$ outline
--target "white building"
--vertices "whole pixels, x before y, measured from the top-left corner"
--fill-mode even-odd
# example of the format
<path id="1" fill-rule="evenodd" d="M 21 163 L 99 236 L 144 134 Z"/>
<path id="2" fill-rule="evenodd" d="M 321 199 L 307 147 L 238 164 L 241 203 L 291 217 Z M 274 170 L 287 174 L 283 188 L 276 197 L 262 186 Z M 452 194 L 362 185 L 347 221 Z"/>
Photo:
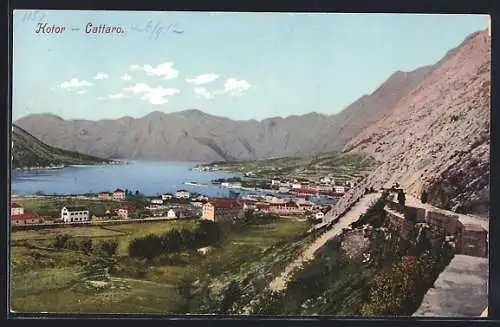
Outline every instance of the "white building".
<path id="1" fill-rule="evenodd" d="M 323 220 L 324 216 L 325 216 L 323 212 L 317 212 L 314 217 L 315 217 L 316 220 Z"/>
<path id="2" fill-rule="evenodd" d="M 198 207 L 201 208 L 203 206 L 203 202 L 199 201 L 192 201 L 191 203 L 194 207 Z"/>
<path id="3" fill-rule="evenodd" d="M 173 198 L 173 195 L 169 193 L 165 193 L 167 194 L 162 194 L 161 196 L 162 200 L 168 200 Z"/>
<path id="4" fill-rule="evenodd" d="M 169 218 L 173 219 L 177 218 L 176 212 L 172 209 L 171 209 L 169 210 L 168 210 L 167 214 L 167 218 Z"/>
<path id="5" fill-rule="evenodd" d="M 189 199 L 190 197 L 190 192 L 189 192 L 185 190 L 178 190 L 175 195 L 176 198 L 183 199 Z"/>
<path id="6" fill-rule="evenodd" d="M 163 199 L 152 199 L 151 202 L 151 204 L 162 205 L 163 203 Z"/>
<path id="7" fill-rule="evenodd" d="M 222 182 L 221 185 L 221 187 L 226 188 L 230 188 L 231 184 L 228 182 Z"/>
<path id="8" fill-rule="evenodd" d="M 345 187 L 343 186 L 334 186 L 334 189 L 335 193 L 341 194 L 345 193 Z"/>
<path id="9" fill-rule="evenodd" d="M 332 180 L 330 178 L 326 176 L 327 177 L 324 177 L 320 178 L 320 183 L 328 184 L 332 183 Z"/>
<path id="10" fill-rule="evenodd" d="M 22 215 L 24 214 L 24 208 L 17 203 L 12 203 L 11 206 L 11 216 Z"/>
<path id="11" fill-rule="evenodd" d="M 61 210 L 61 218 L 65 223 L 89 221 L 89 211 L 87 208 L 83 207 L 63 207 Z"/>
<path id="12" fill-rule="evenodd" d="M 292 185 L 292 189 L 298 189 L 302 188 L 302 185 L 299 183 L 293 183 Z"/>
<path id="13" fill-rule="evenodd" d="M 281 181 L 279 180 L 273 180 L 275 179 L 271 180 L 271 185 L 276 186 L 274 185 L 279 186 L 281 185 Z"/>

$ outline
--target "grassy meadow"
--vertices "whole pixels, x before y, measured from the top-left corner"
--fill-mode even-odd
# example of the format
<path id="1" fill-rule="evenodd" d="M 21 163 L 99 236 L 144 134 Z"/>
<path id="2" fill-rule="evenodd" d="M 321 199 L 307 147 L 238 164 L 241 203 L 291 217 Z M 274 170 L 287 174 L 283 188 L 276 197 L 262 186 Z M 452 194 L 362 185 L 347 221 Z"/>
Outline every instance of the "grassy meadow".
<path id="1" fill-rule="evenodd" d="M 109 226 L 92 226 L 34 231 L 17 231 L 11 233 L 11 309 L 20 312 L 131 313 L 212 313 L 218 311 L 224 291 L 230 283 L 241 285 L 245 295 L 240 300 L 247 303 L 268 284 L 284 267 L 312 238 L 304 234 L 309 227 L 308 223 L 288 219 L 271 218 L 254 223 L 225 228 L 223 241 L 206 254 L 187 252 L 176 253 L 148 260 L 129 257 L 128 246 L 133 239 L 150 234 L 161 234 L 172 229 L 194 229 L 197 225 L 197 220 L 185 220 Z M 103 258 L 96 252 L 86 253 L 70 250 L 57 250 L 50 247 L 56 236 L 63 233 L 70 234 L 74 238 L 90 238 L 95 249 L 105 240 L 115 240 L 118 244 L 116 255 L 111 258 Z M 113 267 L 108 278 L 103 277 L 104 267 L 112 262 Z M 188 285 L 188 293 L 182 286 Z"/>

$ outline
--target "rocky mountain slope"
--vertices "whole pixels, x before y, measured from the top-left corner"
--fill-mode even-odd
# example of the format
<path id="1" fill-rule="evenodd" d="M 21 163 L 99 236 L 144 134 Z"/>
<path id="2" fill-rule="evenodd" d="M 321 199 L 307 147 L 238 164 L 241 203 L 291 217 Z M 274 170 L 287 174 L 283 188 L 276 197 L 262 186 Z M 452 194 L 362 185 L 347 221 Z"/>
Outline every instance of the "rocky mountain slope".
<path id="1" fill-rule="evenodd" d="M 88 121 L 84 120 L 65 120 L 50 114 L 38 114 L 20 118 L 16 123 L 47 144 L 65 149 L 107 158 L 216 161 L 223 160 L 247 160 L 286 156 L 305 156 L 334 151 L 340 151 L 347 141 L 367 126 L 385 116 L 388 112 L 401 98 L 422 81 L 435 66 L 427 66 L 408 73 L 396 72 L 375 91 L 371 94 L 363 96 L 338 114 L 329 116 L 313 113 L 300 116 L 276 117 L 263 120 L 236 121 L 206 114 L 198 110 L 188 110 L 169 114 L 153 112 L 146 116 L 138 119 L 127 117 L 115 120 Z"/>
<path id="2" fill-rule="evenodd" d="M 412 91 L 397 102 L 388 116 L 365 129 L 345 145 L 344 152 L 364 152 L 384 163 L 339 202 L 335 210 L 340 212 L 350 205 L 363 191 L 365 187 L 389 187 L 396 181 L 418 199 L 423 189 L 429 193 L 429 202 L 436 206 L 457 211 L 487 216 L 489 199 L 490 116 L 491 46 L 487 30 L 470 36 L 456 49 L 448 54 L 438 67 L 434 70 Z"/>
<path id="3" fill-rule="evenodd" d="M 13 124 L 12 133 L 12 140 L 13 144 L 12 153 L 12 168 L 37 167 L 43 167 L 64 165 L 89 164 L 109 163 L 109 160 L 99 158 L 74 152 L 63 150 L 49 146 L 40 141 L 21 128 Z"/>

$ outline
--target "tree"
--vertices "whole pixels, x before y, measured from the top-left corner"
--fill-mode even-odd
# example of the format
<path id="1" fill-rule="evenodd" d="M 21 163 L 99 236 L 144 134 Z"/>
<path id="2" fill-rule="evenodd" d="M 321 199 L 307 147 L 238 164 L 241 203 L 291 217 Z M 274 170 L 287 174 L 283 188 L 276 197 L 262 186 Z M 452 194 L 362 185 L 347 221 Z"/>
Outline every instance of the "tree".
<path id="1" fill-rule="evenodd" d="M 69 244 L 71 239 L 71 235 L 65 234 L 59 234 L 55 236 L 57 237 L 56 238 L 53 244 L 54 248 L 59 249 L 67 248 Z"/>
<path id="2" fill-rule="evenodd" d="M 188 250 L 195 250 L 198 246 L 198 245 L 196 241 L 196 234 L 188 229 L 184 228 L 180 231 L 181 242 L 184 248 Z"/>
<path id="3" fill-rule="evenodd" d="M 428 197 L 428 195 L 426 191 L 424 189 L 421 194 L 421 198 L 420 199 L 422 203 L 427 203 Z"/>
<path id="4" fill-rule="evenodd" d="M 406 205 L 405 204 L 405 195 L 403 190 L 400 190 L 398 193 L 398 198 L 397 196 L 398 203 L 402 206 Z"/>
<path id="5" fill-rule="evenodd" d="M 140 194 L 140 193 L 137 189 L 135 192 L 135 196 L 139 196 Z"/>
<path id="6" fill-rule="evenodd" d="M 110 241 L 104 241 L 101 245 L 101 249 L 108 257 L 112 257 L 116 252 L 118 245 L 118 243 L 117 242 L 113 240 L 108 240 Z"/>
<path id="7" fill-rule="evenodd" d="M 88 238 L 85 238 L 81 241 L 80 248 L 84 253 L 88 254 L 92 252 L 92 239 Z"/>
<path id="8" fill-rule="evenodd" d="M 182 236 L 178 230 L 177 229 L 173 229 L 168 232 L 164 234 L 160 241 L 161 247 L 164 251 L 168 253 L 172 253 L 179 252 L 182 248 Z"/>

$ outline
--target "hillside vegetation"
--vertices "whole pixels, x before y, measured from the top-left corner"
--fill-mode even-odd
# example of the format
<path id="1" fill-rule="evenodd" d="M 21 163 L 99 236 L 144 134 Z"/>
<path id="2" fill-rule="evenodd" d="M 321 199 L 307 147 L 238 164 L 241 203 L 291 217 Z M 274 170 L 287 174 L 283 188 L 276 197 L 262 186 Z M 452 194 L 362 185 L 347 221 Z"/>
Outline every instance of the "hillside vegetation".
<path id="1" fill-rule="evenodd" d="M 37 167 L 48 167 L 64 165 L 86 165 L 106 163 L 110 163 L 110 160 L 100 158 L 71 151 L 64 150 L 50 146 L 42 142 L 23 129 L 18 126 L 13 124 L 12 137 L 13 146 L 12 155 L 12 168 Z"/>
<path id="2" fill-rule="evenodd" d="M 216 162 L 206 165 L 201 165 L 197 167 L 212 170 L 219 170 L 235 172 L 266 179 L 283 177 L 299 179 L 316 179 L 320 177 L 329 176 L 339 180 L 351 180 L 361 176 L 375 168 L 380 164 L 369 155 L 355 153 L 353 154 L 343 154 L 336 152 L 332 152 L 314 156 L 302 157 L 287 157 L 262 160 L 227 162 Z"/>

